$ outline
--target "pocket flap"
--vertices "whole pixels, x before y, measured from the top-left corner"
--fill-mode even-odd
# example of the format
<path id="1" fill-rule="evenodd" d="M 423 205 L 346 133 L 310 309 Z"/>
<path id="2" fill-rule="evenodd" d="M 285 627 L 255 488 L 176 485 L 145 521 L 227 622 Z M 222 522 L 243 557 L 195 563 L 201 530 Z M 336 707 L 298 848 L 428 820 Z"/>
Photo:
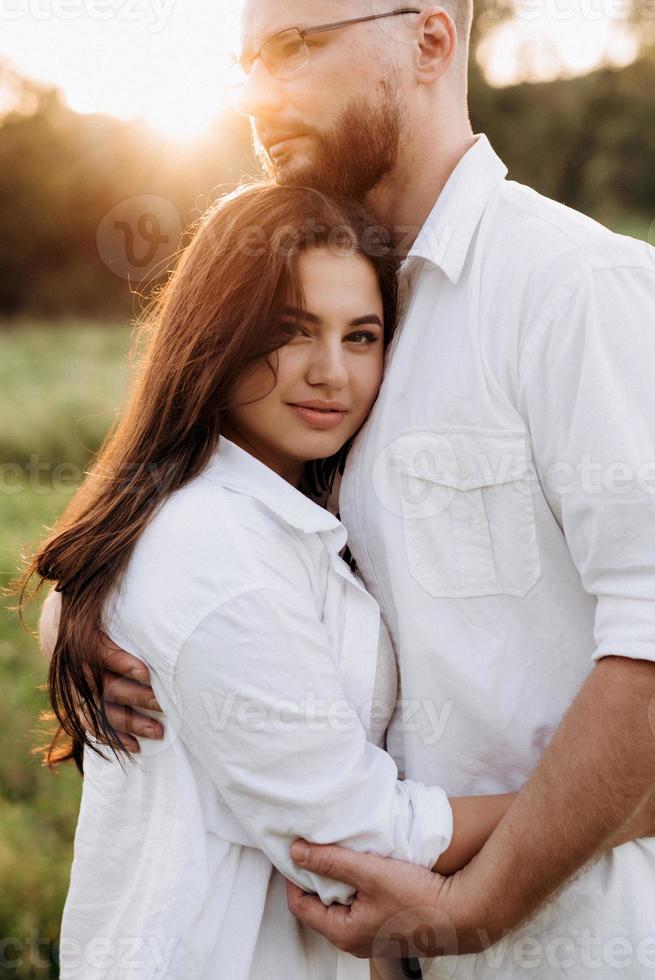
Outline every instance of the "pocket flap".
<path id="1" fill-rule="evenodd" d="M 398 467 L 407 476 L 463 491 L 501 485 L 526 478 L 529 473 L 529 460 L 525 435 L 521 432 L 508 432 L 504 430 L 451 429 L 442 431 L 429 430 L 410 433 L 402 437 L 394 447 L 393 465 Z"/>

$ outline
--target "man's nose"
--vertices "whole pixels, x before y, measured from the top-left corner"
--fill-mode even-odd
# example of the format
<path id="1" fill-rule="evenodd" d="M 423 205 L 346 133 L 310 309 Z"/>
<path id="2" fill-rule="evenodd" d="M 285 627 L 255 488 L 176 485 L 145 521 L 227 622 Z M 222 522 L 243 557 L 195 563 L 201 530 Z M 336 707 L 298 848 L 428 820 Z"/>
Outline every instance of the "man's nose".
<path id="1" fill-rule="evenodd" d="M 253 122 L 260 118 L 265 119 L 282 110 L 285 102 L 281 84 L 267 69 L 261 58 L 257 58 L 251 68 L 244 85 L 235 102 L 235 108 L 240 114 L 250 117 Z"/>

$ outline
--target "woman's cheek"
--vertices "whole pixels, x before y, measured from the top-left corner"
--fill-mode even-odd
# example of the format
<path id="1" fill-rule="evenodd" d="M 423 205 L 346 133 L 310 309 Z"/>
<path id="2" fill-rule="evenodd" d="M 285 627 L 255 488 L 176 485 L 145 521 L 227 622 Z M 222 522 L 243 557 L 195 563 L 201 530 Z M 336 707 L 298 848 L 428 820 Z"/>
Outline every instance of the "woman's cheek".
<path id="1" fill-rule="evenodd" d="M 277 368 L 278 383 L 282 384 L 286 380 L 293 380 L 298 373 L 302 373 L 304 369 L 305 355 L 302 345 L 296 344 L 289 344 L 280 349 Z"/>
<path id="2" fill-rule="evenodd" d="M 368 415 L 377 398 L 383 378 L 383 364 L 376 362 L 368 366 L 368 370 L 358 379 L 357 392 L 357 398 L 358 406 L 364 416 Z"/>

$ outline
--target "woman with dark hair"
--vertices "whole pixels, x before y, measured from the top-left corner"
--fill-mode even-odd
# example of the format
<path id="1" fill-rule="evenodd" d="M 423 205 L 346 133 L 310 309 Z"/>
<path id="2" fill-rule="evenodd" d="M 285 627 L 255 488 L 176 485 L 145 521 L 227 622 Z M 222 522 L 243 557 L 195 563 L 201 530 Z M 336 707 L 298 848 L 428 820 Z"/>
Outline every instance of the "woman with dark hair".
<path id="1" fill-rule="evenodd" d="M 61 726 L 48 754 L 51 764 L 75 757 L 85 775 L 70 889 L 62 926 L 61 977 L 106 978 L 342 978 L 368 976 L 368 965 L 341 952 L 289 916 L 283 876 L 328 902 L 351 902 L 353 890 L 295 867 L 288 852 L 295 837 L 380 853 L 449 873 L 470 859 L 494 828 L 511 798 L 449 800 L 443 790 L 402 780 L 382 742 L 397 696 L 394 654 L 377 606 L 343 558 L 346 530 L 324 505 L 350 445 L 376 400 L 397 318 L 397 259 L 384 235 L 357 205 L 330 199 L 314 190 L 257 184 L 226 197 L 207 215 L 157 304 L 153 333 L 126 410 L 74 501 L 35 558 L 29 574 L 54 583 L 61 598 L 60 624 L 49 679 L 51 701 Z M 96 640 L 100 632 L 147 663 L 168 726 L 162 742 L 143 741 L 137 754 L 126 753 L 102 701 L 104 665 Z"/>

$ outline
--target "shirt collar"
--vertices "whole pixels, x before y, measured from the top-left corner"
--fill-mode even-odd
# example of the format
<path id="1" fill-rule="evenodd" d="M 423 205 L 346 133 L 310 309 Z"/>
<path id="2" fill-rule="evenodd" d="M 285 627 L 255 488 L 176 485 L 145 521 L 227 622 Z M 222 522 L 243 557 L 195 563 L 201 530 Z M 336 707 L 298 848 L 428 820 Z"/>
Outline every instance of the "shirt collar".
<path id="1" fill-rule="evenodd" d="M 492 193 L 506 178 L 509 171 L 494 151 L 485 135 L 480 135 L 455 168 L 407 256 L 407 265 L 414 258 L 422 258 L 440 268 L 454 285 L 458 283 L 475 233 Z"/>
<path id="2" fill-rule="evenodd" d="M 328 511 L 307 497 L 262 462 L 225 437 L 221 435 L 218 448 L 204 475 L 215 480 L 228 489 L 253 497 L 290 525 L 306 533 L 314 533 L 332 531 L 345 532 L 342 523 Z"/>

